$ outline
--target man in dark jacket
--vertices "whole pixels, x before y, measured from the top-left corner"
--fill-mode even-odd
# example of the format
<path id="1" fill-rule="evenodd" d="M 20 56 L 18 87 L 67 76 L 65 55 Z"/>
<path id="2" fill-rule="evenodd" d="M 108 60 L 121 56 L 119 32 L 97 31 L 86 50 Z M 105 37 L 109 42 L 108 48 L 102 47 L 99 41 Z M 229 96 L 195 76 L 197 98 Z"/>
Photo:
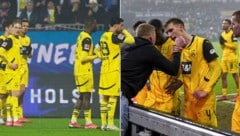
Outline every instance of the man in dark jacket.
<path id="1" fill-rule="evenodd" d="M 122 136 L 127 135 L 131 135 L 126 133 L 128 126 L 128 105 L 132 103 L 131 100 L 143 87 L 154 68 L 156 68 L 168 74 L 173 76 L 177 75 L 179 69 L 180 61 L 180 51 L 182 47 L 185 43 L 180 38 L 179 42 L 175 42 L 176 46 L 174 46 L 173 53 L 173 60 L 172 62 L 167 59 L 161 54 L 159 52 L 154 46 L 156 41 L 156 37 L 155 28 L 151 25 L 145 23 L 140 25 L 139 25 L 136 31 L 137 37 L 135 37 L 135 44 L 130 46 L 122 51 L 121 62 L 121 90 L 122 94 L 121 99 L 121 127 L 123 130 L 121 134 Z"/>

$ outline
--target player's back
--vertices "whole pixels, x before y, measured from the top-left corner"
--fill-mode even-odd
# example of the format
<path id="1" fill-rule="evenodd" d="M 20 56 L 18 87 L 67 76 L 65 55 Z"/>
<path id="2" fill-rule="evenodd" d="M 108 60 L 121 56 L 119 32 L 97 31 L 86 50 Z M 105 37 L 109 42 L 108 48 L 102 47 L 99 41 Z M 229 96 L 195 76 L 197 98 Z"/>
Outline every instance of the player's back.
<path id="1" fill-rule="evenodd" d="M 120 68 L 120 45 L 118 43 L 114 43 L 112 38 L 114 33 L 112 32 L 106 32 L 101 36 L 100 43 L 101 52 L 103 56 L 101 71 L 102 72 L 108 72 L 121 69 Z"/>
<path id="2" fill-rule="evenodd" d="M 166 102 L 170 100 L 173 96 L 168 94 L 165 92 L 165 88 L 175 79 L 174 77 L 163 72 L 158 70 L 154 70 L 151 75 L 150 77 L 151 89 L 159 99 L 157 100 L 161 102 Z M 162 45 L 158 46 L 156 46 L 159 52 L 165 57 L 170 60 L 172 60 L 172 53 L 174 42 L 171 38 L 167 38 L 167 39 Z"/>

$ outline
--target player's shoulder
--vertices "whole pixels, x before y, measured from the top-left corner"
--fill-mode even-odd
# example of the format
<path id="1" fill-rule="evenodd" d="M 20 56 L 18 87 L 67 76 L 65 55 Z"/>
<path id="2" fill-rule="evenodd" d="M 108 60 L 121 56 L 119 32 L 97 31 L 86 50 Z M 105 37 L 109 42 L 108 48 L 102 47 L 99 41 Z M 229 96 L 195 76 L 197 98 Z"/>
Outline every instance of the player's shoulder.
<path id="1" fill-rule="evenodd" d="M 8 37 L 6 38 L 15 39 L 15 36 L 10 34 L 11 35 L 6 36 Z"/>
<path id="2" fill-rule="evenodd" d="M 3 35 L 0 35 L 0 39 L 5 40 L 7 37 Z"/>
<path id="3" fill-rule="evenodd" d="M 166 39 L 163 44 L 164 45 L 174 45 L 174 40 L 169 37 L 166 37 Z"/>
<path id="4" fill-rule="evenodd" d="M 206 44 L 211 44 L 211 41 L 206 38 L 200 36 L 194 35 L 193 36 L 193 41 L 196 41 L 203 44 L 203 45 Z"/>
<path id="5" fill-rule="evenodd" d="M 82 41 L 86 39 L 90 39 L 91 41 L 91 38 L 92 40 L 91 35 L 84 31 L 82 31 L 79 35 L 77 39 L 78 41 Z"/>
<path id="6" fill-rule="evenodd" d="M 108 31 L 107 31 L 103 33 L 102 36 L 106 36 L 110 37 L 115 33 Z"/>
<path id="7" fill-rule="evenodd" d="M 25 35 L 25 38 L 29 40 L 30 40 L 30 37 L 27 35 Z"/>
<path id="8" fill-rule="evenodd" d="M 114 32 L 105 31 L 107 32 L 105 32 L 102 34 L 100 39 L 103 40 L 107 40 L 112 37 L 113 33 Z"/>

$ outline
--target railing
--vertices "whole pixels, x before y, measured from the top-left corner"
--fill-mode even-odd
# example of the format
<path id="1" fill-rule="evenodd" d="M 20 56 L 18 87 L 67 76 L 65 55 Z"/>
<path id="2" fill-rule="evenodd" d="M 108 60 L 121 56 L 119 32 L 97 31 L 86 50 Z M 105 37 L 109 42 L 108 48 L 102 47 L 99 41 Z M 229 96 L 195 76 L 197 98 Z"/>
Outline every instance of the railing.
<path id="1" fill-rule="evenodd" d="M 162 113 L 145 109 L 141 107 L 135 106 L 130 106 L 129 109 L 129 120 L 131 124 L 132 128 L 132 136 L 137 136 L 137 130 L 138 126 L 140 126 L 146 128 L 149 132 L 153 131 L 158 133 L 161 134 L 169 136 L 235 136 L 235 134 L 228 132 L 223 131 L 201 125 L 184 119 L 175 117 Z"/>
<path id="2" fill-rule="evenodd" d="M 37 25 L 34 27 L 29 28 L 29 30 L 33 30 L 31 31 L 38 30 L 76 30 L 80 31 L 84 29 L 84 24 L 56 24 L 40 25 L 41 24 Z M 97 29 L 98 31 L 102 31 L 106 30 L 108 26 L 105 24 L 97 24 Z M 0 28 L 2 28 L 2 26 L 0 23 Z"/>

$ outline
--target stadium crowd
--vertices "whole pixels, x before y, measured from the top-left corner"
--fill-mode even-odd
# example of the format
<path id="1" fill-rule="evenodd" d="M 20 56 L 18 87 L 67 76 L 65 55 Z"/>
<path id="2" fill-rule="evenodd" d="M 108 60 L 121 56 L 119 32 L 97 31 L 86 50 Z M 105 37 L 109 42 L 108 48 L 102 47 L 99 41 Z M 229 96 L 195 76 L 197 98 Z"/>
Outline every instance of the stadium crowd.
<path id="1" fill-rule="evenodd" d="M 209 39 L 218 40 L 218 35 L 221 31 L 221 26 L 220 22 L 227 16 L 230 18 L 232 11 L 238 9 L 238 3 L 237 5 L 238 0 L 203 0 L 199 1 L 195 0 L 154 0 L 156 1 L 150 0 L 133 0 L 131 1 L 122 1 L 121 8 L 121 13 L 122 17 L 126 20 L 126 27 L 131 28 L 131 24 L 136 23 L 133 21 L 141 19 L 144 20 L 149 20 L 153 18 L 158 18 L 165 22 L 168 18 L 173 17 L 178 17 L 182 19 L 185 23 L 187 31 L 197 34 L 204 37 L 208 37 Z"/>
<path id="2" fill-rule="evenodd" d="M 102 24 L 106 25 L 109 21 L 107 17 L 111 18 L 111 16 L 119 16 L 119 1 L 117 0 L 60 0 L 10 0 L 12 1 L 5 0 L 1 0 L 0 5 L 0 19 L 1 25 L 5 21 L 16 17 L 21 18 L 27 18 L 30 24 L 30 29 L 57 29 L 49 26 L 54 26 L 56 24 L 71 24 L 77 26 L 84 23 L 84 18 L 89 17 L 94 17 L 98 24 Z M 56 28 L 62 30 L 60 27 Z"/>

